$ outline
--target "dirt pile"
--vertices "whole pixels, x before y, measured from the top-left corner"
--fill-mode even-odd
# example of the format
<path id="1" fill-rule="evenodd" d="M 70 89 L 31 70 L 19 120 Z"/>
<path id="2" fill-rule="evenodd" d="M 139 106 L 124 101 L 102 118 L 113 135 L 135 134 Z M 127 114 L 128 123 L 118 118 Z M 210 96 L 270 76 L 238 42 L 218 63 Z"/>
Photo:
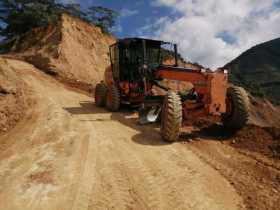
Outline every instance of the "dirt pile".
<path id="1" fill-rule="evenodd" d="M 77 18 L 64 14 L 61 19 L 60 23 L 55 26 L 50 26 L 46 28 L 42 28 L 36 29 L 26 35 L 15 44 L 13 55 L 22 58 L 40 69 L 57 76 L 66 80 L 67 83 L 77 83 L 94 85 L 103 78 L 105 69 L 110 65 L 109 56 L 109 46 L 115 42 L 115 38 L 101 32 L 100 28 L 91 25 Z"/>
<path id="2" fill-rule="evenodd" d="M 197 121 L 191 122 L 193 123 L 189 125 L 195 125 L 195 129 L 191 131 L 193 132 L 186 131 L 182 133 L 182 139 L 195 139 L 199 138 L 206 139 L 212 139 L 221 142 L 225 143 L 233 147 L 238 149 L 239 151 L 243 151 L 262 157 L 267 157 L 271 159 L 280 159 L 280 128 L 274 127 L 263 127 L 252 124 L 250 124 L 241 129 L 236 131 L 232 130 L 225 129 L 221 124 L 217 124 L 210 120 L 206 119 L 202 119 Z"/>
<path id="3" fill-rule="evenodd" d="M 27 96 L 29 91 L 26 85 L 13 69 L 9 66 L 6 60 L 0 57 L 0 134 L 7 131 L 11 128 L 21 119 L 24 114 L 24 111 L 28 108 L 29 100 Z"/>
<path id="4" fill-rule="evenodd" d="M 254 152 L 260 153 L 268 157 L 280 159 L 280 129 L 276 128 L 264 128 L 252 125 L 250 125 L 237 132 L 231 139 L 231 142 L 234 147 L 248 150 Z"/>
<path id="5" fill-rule="evenodd" d="M 250 107 L 250 123 L 258 126 L 265 127 L 276 127 L 280 128 L 280 108 L 274 105 L 269 101 L 265 99 L 256 98 L 251 96 L 250 99 L 251 102 Z"/>

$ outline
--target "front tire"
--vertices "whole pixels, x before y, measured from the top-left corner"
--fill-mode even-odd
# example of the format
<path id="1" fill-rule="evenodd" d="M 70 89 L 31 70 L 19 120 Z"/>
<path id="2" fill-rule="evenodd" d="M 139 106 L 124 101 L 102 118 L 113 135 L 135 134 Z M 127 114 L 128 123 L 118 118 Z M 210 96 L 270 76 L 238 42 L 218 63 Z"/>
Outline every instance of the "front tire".
<path id="1" fill-rule="evenodd" d="M 227 93 L 227 111 L 222 117 L 222 121 L 225 127 L 232 129 L 240 129 L 246 125 L 249 119 L 249 99 L 248 95 L 244 89 L 240 87 L 234 86 L 228 88 Z"/>
<path id="2" fill-rule="evenodd" d="M 120 106 L 120 92 L 118 88 L 114 85 L 113 85 L 109 87 L 107 93 L 106 101 L 106 105 L 107 109 L 113 112 L 115 112 L 119 110 Z"/>
<path id="3" fill-rule="evenodd" d="M 161 123 L 161 132 L 162 138 L 166 141 L 170 142 L 174 142 L 178 140 L 180 134 L 180 130 L 182 123 L 182 104 L 180 96 L 176 93 L 172 91 L 170 91 L 165 97 L 162 110 Z"/>
<path id="4" fill-rule="evenodd" d="M 100 107 L 104 107 L 106 103 L 107 88 L 106 84 L 103 83 L 103 82 L 96 84 L 95 93 L 95 102 L 96 106 Z"/>

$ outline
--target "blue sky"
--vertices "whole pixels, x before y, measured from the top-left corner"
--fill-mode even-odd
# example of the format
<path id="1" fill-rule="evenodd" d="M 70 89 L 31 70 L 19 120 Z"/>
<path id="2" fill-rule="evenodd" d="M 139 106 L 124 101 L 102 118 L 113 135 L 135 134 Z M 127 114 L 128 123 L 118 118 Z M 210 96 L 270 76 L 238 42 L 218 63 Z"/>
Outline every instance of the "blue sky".
<path id="1" fill-rule="evenodd" d="M 118 38 L 138 36 L 174 42 L 179 45 L 179 52 L 187 61 L 196 62 L 213 69 L 223 66 L 243 52 L 255 45 L 280 37 L 280 0 L 58 0 L 67 3 L 78 3 L 85 9 L 92 5 L 110 8 L 120 13 L 115 26 L 113 32 Z"/>
<path id="2" fill-rule="evenodd" d="M 172 9 L 164 6 L 153 6 L 153 1 L 145 0 L 108 0 L 104 1 L 100 0 L 76 0 L 76 2 L 81 4 L 83 8 L 87 8 L 91 5 L 107 7 L 119 12 L 120 15 L 117 21 L 116 26 L 114 29 L 114 34 L 119 37 L 138 36 L 141 34 L 141 30 L 146 26 L 153 22 L 162 17 L 168 16 L 174 18 L 175 18 L 179 15 L 172 11 Z"/>
<path id="3" fill-rule="evenodd" d="M 109 0 L 105 1 L 99 0 L 64 0 L 79 3 L 86 9 L 90 5 L 102 6 L 110 8 L 119 12 L 120 16 L 114 29 L 114 33 L 118 38 L 138 36 L 159 39 L 175 42 L 179 44 L 179 50 L 185 59 L 192 62 L 197 62 L 213 69 L 220 67 L 229 62 L 243 52 L 254 45 L 280 37 L 280 0 L 194 0 Z"/>

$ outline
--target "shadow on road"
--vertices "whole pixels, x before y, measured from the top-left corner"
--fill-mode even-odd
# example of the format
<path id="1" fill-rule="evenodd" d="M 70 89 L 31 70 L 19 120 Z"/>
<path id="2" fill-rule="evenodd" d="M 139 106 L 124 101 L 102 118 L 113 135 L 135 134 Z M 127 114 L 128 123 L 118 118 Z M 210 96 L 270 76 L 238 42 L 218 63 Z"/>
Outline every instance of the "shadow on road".
<path id="1" fill-rule="evenodd" d="M 212 124 L 205 127 L 198 128 L 190 132 L 182 132 L 180 136 L 180 137 L 183 141 L 184 139 L 187 140 L 191 139 L 194 140 L 201 140 L 205 139 L 209 140 L 220 141 L 230 139 L 235 133 L 236 132 L 226 129 L 225 128 L 225 127 L 219 124 Z"/>
<path id="2" fill-rule="evenodd" d="M 117 121 L 124 125 L 137 131 L 139 133 L 132 137 L 132 141 L 138 144 L 154 146 L 160 146 L 169 145 L 170 143 L 163 141 L 160 135 L 160 125 L 157 123 L 146 125 L 142 125 L 138 124 L 137 117 L 137 110 L 126 106 L 122 106 L 120 111 L 111 113 L 109 119 L 108 117 L 100 116 L 100 114 L 108 114 L 107 110 L 103 108 L 96 107 L 92 101 L 81 101 L 79 107 L 65 107 L 64 109 L 73 115 L 85 115 L 90 114 L 91 116 L 89 119 L 83 119 L 80 121 L 91 122 L 96 122 Z M 231 137 L 234 134 L 226 130 L 220 125 L 215 124 L 199 129 L 192 129 L 187 131 L 183 129 L 180 136 L 179 142 L 181 141 L 183 142 L 191 140 L 202 140 L 204 139 L 218 141 L 225 140 Z M 93 115 L 99 116 L 97 118 L 92 116 Z"/>
<path id="3" fill-rule="evenodd" d="M 92 114 L 96 112 L 97 110 L 99 114 L 100 113 L 108 113 L 105 110 L 96 108 L 94 103 L 91 101 L 81 101 L 79 104 L 81 105 L 78 107 L 64 107 L 64 109 L 68 112 L 73 115 L 77 115 Z"/>
<path id="4" fill-rule="evenodd" d="M 162 141 L 159 131 L 159 124 L 142 125 L 138 124 L 138 118 L 137 109 L 126 106 L 122 106 L 120 111 L 118 112 L 109 113 L 105 108 L 101 108 L 97 107 L 92 101 L 81 101 L 79 107 L 63 107 L 66 111 L 73 115 L 90 115 L 90 117 L 80 120 L 86 122 L 97 122 L 116 121 L 122 124 L 127 127 L 131 128 L 139 133 L 132 137 L 132 141 L 138 144 L 154 146 L 161 146 L 168 145 L 169 143 Z M 108 115 L 102 117 L 102 114 L 111 114 L 108 119 Z"/>

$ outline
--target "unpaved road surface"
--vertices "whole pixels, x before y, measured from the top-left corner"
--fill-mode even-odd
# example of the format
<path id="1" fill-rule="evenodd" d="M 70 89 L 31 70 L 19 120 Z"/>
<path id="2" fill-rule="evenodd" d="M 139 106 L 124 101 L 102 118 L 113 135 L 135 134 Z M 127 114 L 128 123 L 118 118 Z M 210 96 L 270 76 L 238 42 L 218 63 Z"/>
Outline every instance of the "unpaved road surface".
<path id="1" fill-rule="evenodd" d="M 17 127 L 0 139 L 0 209 L 6 210 L 29 209 L 61 210 L 112 209 L 158 209 L 231 210 L 244 209 L 243 200 L 230 183 L 214 168 L 200 158 L 197 154 L 180 143 L 166 144 L 162 141 L 156 128 L 149 126 L 145 127 L 138 126 L 134 115 L 130 113 L 109 113 L 94 106 L 92 98 L 66 88 L 61 84 L 37 70 L 32 66 L 23 62 L 11 60 L 8 62 L 21 74 L 23 79 L 33 90 L 34 103 L 30 111 Z"/>

